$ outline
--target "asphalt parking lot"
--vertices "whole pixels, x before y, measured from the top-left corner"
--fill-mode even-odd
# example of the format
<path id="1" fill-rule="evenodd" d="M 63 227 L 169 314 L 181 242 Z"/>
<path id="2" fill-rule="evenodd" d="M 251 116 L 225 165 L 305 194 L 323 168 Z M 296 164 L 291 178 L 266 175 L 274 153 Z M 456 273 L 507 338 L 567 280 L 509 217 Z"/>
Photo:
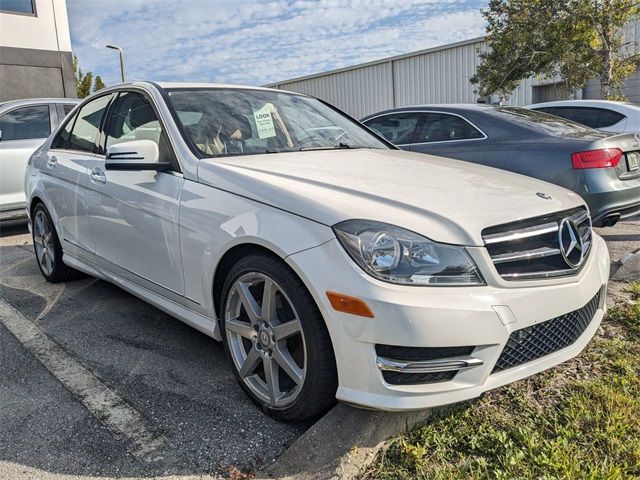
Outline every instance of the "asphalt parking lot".
<path id="1" fill-rule="evenodd" d="M 152 454 L 141 454 L 135 439 L 115 436 L 109 418 L 90 413 L 75 389 L 70 389 L 43 362 L 38 348 L 23 341 L 33 332 L 25 331 L 21 340 L 0 322 L 0 478 L 6 478 L 151 477 L 170 474 L 178 478 L 227 475 L 237 470 L 252 471 L 271 463 L 308 428 L 309 424 L 293 425 L 276 422 L 262 413 L 244 395 L 226 364 L 220 344 L 110 284 L 90 278 L 64 284 L 47 284 L 41 276 L 33 257 L 30 237 L 23 226 L 4 227 L 0 233 L 0 305 L 15 312 L 31 330 L 36 331 L 79 369 L 99 383 L 99 388 L 117 396 L 116 407 L 132 414 L 144 433 L 138 443 L 147 442 Z M 626 255 L 640 250 L 640 220 L 636 219 L 599 232 L 607 241 L 615 265 Z"/>
<path id="2" fill-rule="evenodd" d="M 257 468 L 274 460 L 309 426 L 280 423 L 266 416 L 247 399 L 226 364 L 221 344 L 202 334 L 108 283 L 90 278 L 64 284 L 48 284 L 42 278 L 34 261 L 30 237 L 24 227 L 4 228 L 0 240 L 0 300 L 13 307 L 39 328 L 72 359 L 94 375 L 139 415 L 154 439 L 163 439 L 154 456 L 140 458 L 128 442 L 115 436 L 0 322 L 0 478 L 48 478 L 45 473 L 74 476 L 145 477 L 171 472 L 179 477 L 226 474 L 236 466 L 245 471 Z"/>

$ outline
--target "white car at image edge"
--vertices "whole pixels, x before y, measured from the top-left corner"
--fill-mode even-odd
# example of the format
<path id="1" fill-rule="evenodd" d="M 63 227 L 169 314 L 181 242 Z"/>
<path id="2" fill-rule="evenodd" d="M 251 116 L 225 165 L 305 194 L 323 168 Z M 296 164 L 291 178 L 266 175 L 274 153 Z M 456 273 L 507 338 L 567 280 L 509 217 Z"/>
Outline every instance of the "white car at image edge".
<path id="1" fill-rule="evenodd" d="M 626 102 L 599 100 L 566 100 L 564 101 L 553 101 L 529 105 L 524 108 L 540 111 L 561 117 L 605 132 L 618 133 L 640 133 L 640 106 L 634 103 Z"/>
<path id="2" fill-rule="evenodd" d="M 33 98 L 31 99 L 12 100 L 0 103 L 0 221 L 11 221 L 25 218 L 25 211 L 24 174 L 28 160 L 31 155 L 59 125 L 65 117 L 80 100 L 75 99 L 57 98 Z"/>
<path id="3" fill-rule="evenodd" d="M 337 400 L 360 406 L 386 410 L 413 410 L 456 402 L 547 369 L 578 354 L 593 336 L 604 314 L 609 258 L 605 242 L 592 231 L 588 209 L 577 195 L 558 187 L 512 173 L 450 159 L 400 151 L 346 115 L 313 97 L 270 89 L 203 84 L 137 82 L 106 88 L 85 101 L 30 159 L 25 179 L 35 254 L 42 274 L 51 282 L 70 280 L 82 272 L 112 282 L 223 343 L 229 364 L 246 393 L 271 416 L 291 422 L 319 415 Z"/>

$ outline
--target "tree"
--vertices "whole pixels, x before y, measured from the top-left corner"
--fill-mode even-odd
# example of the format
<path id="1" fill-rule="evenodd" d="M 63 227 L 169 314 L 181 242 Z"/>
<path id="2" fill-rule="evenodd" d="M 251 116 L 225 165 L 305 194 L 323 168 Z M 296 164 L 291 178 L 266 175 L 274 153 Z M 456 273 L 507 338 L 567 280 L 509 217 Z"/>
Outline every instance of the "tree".
<path id="1" fill-rule="evenodd" d="M 588 80 L 599 78 L 602 90 L 602 98 L 615 99 L 622 97 L 620 88 L 624 79 L 633 73 L 640 62 L 640 50 L 638 45 L 624 37 L 624 25 L 640 14 L 640 0 L 490 0 L 488 8 L 481 12 L 487 22 L 487 36 L 488 50 L 480 54 L 481 63 L 470 82 L 478 85 L 476 92 L 482 96 L 498 95 L 507 96 L 523 80 L 531 76 L 540 76 L 560 80 L 570 89 L 583 88 Z"/>
<path id="2" fill-rule="evenodd" d="M 84 98 L 106 86 L 101 77 L 102 76 L 97 75 L 94 80 L 93 74 L 91 71 L 83 73 L 79 65 L 78 57 L 74 54 L 73 59 L 73 70 L 75 79 L 78 98 Z"/>
<path id="3" fill-rule="evenodd" d="M 102 89 L 106 87 L 106 85 L 103 81 L 101 77 L 102 76 L 97 75 L 94 82 L 94 91 L 97 91 Z"/>

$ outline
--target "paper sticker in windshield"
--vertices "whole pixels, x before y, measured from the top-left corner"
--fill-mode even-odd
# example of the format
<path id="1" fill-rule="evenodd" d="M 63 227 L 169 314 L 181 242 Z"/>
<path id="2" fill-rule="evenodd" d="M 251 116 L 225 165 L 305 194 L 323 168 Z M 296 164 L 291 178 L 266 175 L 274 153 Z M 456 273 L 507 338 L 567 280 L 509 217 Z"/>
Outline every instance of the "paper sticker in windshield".
<path id="1" fill-rule="evenodd" d="M 269 106 L 271 105 L 267 104 L 264 107 L 254 112 L 254 119 L 256 124 L 258 136 L 261 139 L 266 139 L 271 138 L 276 136 L 275 128 Z"/>

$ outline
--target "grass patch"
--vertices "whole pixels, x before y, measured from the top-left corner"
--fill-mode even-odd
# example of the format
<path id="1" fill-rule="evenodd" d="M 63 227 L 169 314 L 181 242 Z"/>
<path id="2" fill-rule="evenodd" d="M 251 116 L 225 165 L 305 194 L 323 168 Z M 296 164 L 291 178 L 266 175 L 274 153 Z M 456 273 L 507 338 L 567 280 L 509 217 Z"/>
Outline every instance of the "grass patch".
<path id="1" fill-rule="evenodd" d="M 597 335 L 580 356 L 551 370 L 489 393 L 478 400 L 438 409 L 427 424 L 389 441 L 379 454 L 375 462 L 362 476 L 367 479 L 457 479 L 480 478 L 503 479 L 617 479 L 640 478 L 640 282 L 627 287 L 634 301 L 611 308 Z"/>
<path id="2" fill-rule="evenodd" d="M 625 289 L 625 291 L 626 291 L 632 295 L 632 300 L 636 300 L 640 298 L 640 282 L 630 282 Z"/>

